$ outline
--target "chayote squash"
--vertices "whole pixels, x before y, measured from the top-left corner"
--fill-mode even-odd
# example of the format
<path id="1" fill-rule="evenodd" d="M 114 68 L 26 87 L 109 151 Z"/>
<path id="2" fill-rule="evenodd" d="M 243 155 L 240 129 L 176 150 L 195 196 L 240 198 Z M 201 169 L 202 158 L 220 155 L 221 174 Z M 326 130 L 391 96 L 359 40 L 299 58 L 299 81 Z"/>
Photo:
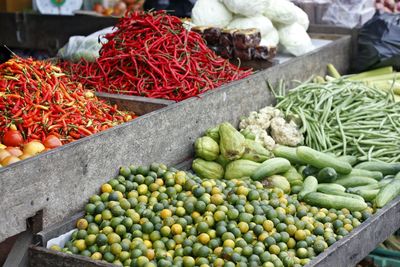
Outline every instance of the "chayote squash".
<path id="1" fill-rule="evenodd" d="M 239 179 L 245 177 L 250 177 L 254 172 L 256 170 L 260 167 L 261 164 L 250 160 L 240 159 L 228 163 L 225 169 L 225 179 Z"/>
<path id="2" fill-rule="evenodd" d="M 218 143 L 211 138 L 207 136 L 202 137 L 198 138 L 197 139 L 195 143 L 195 152 L 196 156 L 208 161 L 212 161 L 216 160 L 220 152 L 220 151 Z"/>
<path id="3" fill-rule="evenodd" d="M 266 149 L 261 143 L 249 139 L 245 139 L 245 151 L 241 159 L 245 159 L 250 160 L 257 162 L 263 162 L 268 159 L 272 158 L 274 156 L 272 152 Z"/>
<path id="4" fill-rule="evenodd" d="M 247 139 L 254 140 L 256 139 L 256 135 L 248 129 L 243 129 L 245 130 L 241 130 L 240 133 Z"/>
<path id="5" fill-rule="evenodd" d="M 283 193 L 289 194 L 291 190 L 291 189 L 290 185 L 288 181 L 284 176 L 278 175 L 272 175 L 264 180 L 262 183 L 265 187 L 270 188 L 279 188 L 283 190 L 285 192 Z"/>
<path id="6" fill-rule="evenodd" d="M 219 164 L 215 162 L 211 161 L 206 161 L 202 159 L 198 158 L 193 161 L 192 166 L 193 171 L 200 177 L 202 178 L 213 179 L 221 179 L 224 175 L 224 168 Z"/>
<path id="7" fill-rule="evenodd" d="M 241 158 L 245 151 L 245 137 L 228 122 L 225 122 L 219 125 L 220 144 L 220 152 L 226 159 L 231 160 L 235 160 Z"/>
<path id="8" fill-rule="evenodd" d="M 231 161 L 227 159 L 223 156 L 220 154 L 215 161 L 225 168 L 228 163 L 231 162 Z"/>
<path id="9" fill-rule="evenodd" d="M 218 143 L 219 143 L 220 139 L 219 130 L 219 126 L 217 126 L 215 127 L 209 128 L 206 132 L 206 136 L 210 137 L 211 138 Z"/>
<path id="10" fill-rule="evenodd" d="M 299 174 L 296 168 L 292 166 L 289 170 L 282 174 L 288 181 L 291 186 L 300 185 L 303 183 L 303 178 L 301 174 Z"/>

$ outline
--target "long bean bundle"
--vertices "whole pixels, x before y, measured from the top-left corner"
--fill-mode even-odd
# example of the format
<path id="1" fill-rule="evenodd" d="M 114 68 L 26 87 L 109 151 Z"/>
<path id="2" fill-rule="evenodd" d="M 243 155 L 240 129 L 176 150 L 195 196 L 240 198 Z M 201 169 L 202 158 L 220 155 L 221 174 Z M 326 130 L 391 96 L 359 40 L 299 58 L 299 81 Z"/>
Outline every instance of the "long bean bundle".
<path id="1" fill-rule="evenodd" d="M 400 157 L 400 105 L 395 103 L 392 94 L 357 82 L 336 80 L 324 84 L 312 83 L 304 83 L 293 89 L 286 96 L 283 89 L 275 93 L 278 101 L 277 107 L 286 113 L 298 116 L 302 123 L 302 131 L 305 135 L 305 144 L 315 149 L 326 152 L 331 152 L 337 155 L 356 155 L 360 161 L 371 160 L 389 162 L 399 161 Z"/>

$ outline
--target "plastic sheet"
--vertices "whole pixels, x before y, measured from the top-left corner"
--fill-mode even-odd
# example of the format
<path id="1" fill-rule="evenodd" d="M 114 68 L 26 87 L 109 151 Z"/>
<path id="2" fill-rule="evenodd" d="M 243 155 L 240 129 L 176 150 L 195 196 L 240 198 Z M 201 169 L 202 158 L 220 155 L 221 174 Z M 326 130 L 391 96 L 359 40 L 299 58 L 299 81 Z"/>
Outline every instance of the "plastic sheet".
<path id="1" fill-rule="evenodd" d="M 365 70 L 387 66 L 394 66 L 395 69 L 400 70 L 400 14 L 381 13 L 380 11 L 377 11 L 373 18 L 364 25 L 359 32 L 358 47 L 358 54 L 354 62 L 353 68 L 357 73 Z"/>
<path id="2" fill-rule="evenodd" d="M 372 17 L 375 11 L 374 0 L 333 0 L 332 3 L 327 10 L 322 19 L 325 23 L 351 28 L 362 25 Z"/>
<path id="3" fill-rule="evenodd" d="M 99 52 L 102 46 L 101 42 L 102 43 L 107 41 L 102 37 L 108 33 L 113 32 L 113 27 L 109 27 L 104 29 L 87 36 L 74 36 L 70 37 L 69 42 L 63 47 L 59 50 L 57 56 L 64 59 L 75 62 L 82 58 L 83 58 L 91 62 L 95 61 L 95 59 L 99 57 Z"/>

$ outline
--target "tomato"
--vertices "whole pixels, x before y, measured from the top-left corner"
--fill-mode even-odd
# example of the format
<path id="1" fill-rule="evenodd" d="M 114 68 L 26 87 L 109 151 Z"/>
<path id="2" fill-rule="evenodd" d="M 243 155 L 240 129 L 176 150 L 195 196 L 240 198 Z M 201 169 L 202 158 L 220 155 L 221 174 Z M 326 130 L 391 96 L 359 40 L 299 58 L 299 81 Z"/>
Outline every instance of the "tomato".
<path id="1" fill-rule="evenodd" d="M 22 160 L 32 157 L 32 155 L 28 154 L 23 154 L 18 158 L 21 160 Z"/>
<path id="2" fill-rule="evenodd" d="M 35 155 L 45 150 L 45 148 L 43 144 L 37 141 L 32 141 L 24 145 L 23 151 L 25 155 L 26 154 Z"/>
<path id="3" fill-rule="evenodd" d="M 48 135 L 50 136 L 47 136 L 43 143 L 43 144 L 46 148 L 50 148 L 50 149 L 58 147 L 62 145 L 62 143 L 59 138 L 53 135 Z"/>
<path id="4" fill-rule="evenodd" d="M 6 150 L 12 155 L 16 157 L 20 157 L 23 153 L 18 147 L 8 147 L 4 149 Z"/>
<path id="5" fill-rule="evenodd" d="M 14 147 L 18 147 L 23 144 L 23 137 L 21 133 L 17 130 L 9 130 L 4 134 L 3 139 L 3 141 L 4 145 Z"/>
<path id="6" fill-rule="evenodd" d="M 0 149 L 0 162 L 7 157 L 12 156 L 11 153 L 4 149 Z"/>
<path id="7" fill-rule="evenodd" d="M 1 161 L 1 163 L 3 166 L 7 166 L 13 163 L 20 161 L 21 160 L 17 157 L 13 156 L 9 156 L 7 157 Z"/>

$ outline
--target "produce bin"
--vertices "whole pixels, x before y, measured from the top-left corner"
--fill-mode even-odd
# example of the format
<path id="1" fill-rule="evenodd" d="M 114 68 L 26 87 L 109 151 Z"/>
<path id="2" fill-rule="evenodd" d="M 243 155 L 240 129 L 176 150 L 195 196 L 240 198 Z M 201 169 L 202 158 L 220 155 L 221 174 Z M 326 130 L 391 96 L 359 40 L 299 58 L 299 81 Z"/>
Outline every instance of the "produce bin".
<path id="1" fill-rule="evenodd" d="M 397 217 L 400 212 L 400 196 L 360 225 L 342 239 L 335 243 L 324 252 L 318 256 L 306 266 L 343 267 L 353 267 L 390 234 L 394 232 L 400 226 L 400 222 Z M 79 213 L 65 221 L 38 233 L 35 239 L 35 245 L 31 246 L 29 250 L 29 254 L 30 266 L 34 267 L 38 266 L 49 267 L 53 266 L 62 261 L 64 267 L 75 266 L 114 266 L 114 265 L 91 260 L 90 258 L 77 255 L 66 254 L 45 248 L 48 241 L 74 229 L 77 219 L 81 218 L 84 213 Z M 390 253 L 392 257 L 388 258 L 388 252 L 383 254 L 372 255 L 376 263 L 380 263 L 380 266 L 384 267 L 399 266 L 400 258 L 395 258 L 400 253 Z"/>
<path id="2" fill-rule="evenodd" d="M 84 200 L 97 191 L 99 185 L 115 174 L 115 166 L 131 163 L 144 164 L 157 161 L 170 165 L 174 165 L 192 157 L 193 142 L 205 129 L 223 121 L 238 122 L 240 116 L 274 102 L 272 94 L 267 88 L 267 82 L 274 84 L 280 80 L 307 80 L 312 74 L 325 75 L 326 63 L 333 63 L 342 74 L 347 71 L 350 60 L 350 37 L 335 35 L 333 42 L 301 57 L 295 58 L 257 73 L 245 79 L 231 83 L 206 93 L 198 97 L 172 104 L 162 109 L 144 115 L 134 120 L 34 157 L 0 169 L 0 242 L 10 237 L 26 230 L 26 220 L 34 215 L 39 211 L 43 211 L 43 227 L 45 228 L 74 214 L 82 208 Z"/>
<path id="3" fill-rule="evenodd" d="M 175 103 L 174 101 L 162 99 L 155 99 L 136 96 L 130 96 L 124 95 L 112 94 L 97 92 L 96 96 L 109 102 L 114 105 L 117 105 L 120 110 L 129 111 L 136 113 L 135 114 L 140 116 L 151 112 L 169 105 Z"/>

